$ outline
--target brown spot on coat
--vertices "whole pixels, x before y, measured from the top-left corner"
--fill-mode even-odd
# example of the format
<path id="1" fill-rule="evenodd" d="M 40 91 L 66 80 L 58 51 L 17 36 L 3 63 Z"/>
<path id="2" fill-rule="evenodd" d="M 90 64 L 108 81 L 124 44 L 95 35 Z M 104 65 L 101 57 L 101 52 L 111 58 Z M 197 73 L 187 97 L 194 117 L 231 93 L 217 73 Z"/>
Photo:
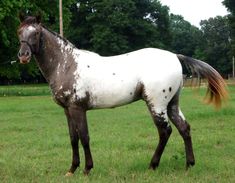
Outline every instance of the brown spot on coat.
<path id="1" fill-rule="evenodd" d="M 134 93 L 133 97 L 134 95 L 134 101 L 141 99 L 141 98 L 144 99 L 144 92 L 145 94 L 144 89 L 144 85 L 140 82 L 138 82 L 135 89 Z"/>

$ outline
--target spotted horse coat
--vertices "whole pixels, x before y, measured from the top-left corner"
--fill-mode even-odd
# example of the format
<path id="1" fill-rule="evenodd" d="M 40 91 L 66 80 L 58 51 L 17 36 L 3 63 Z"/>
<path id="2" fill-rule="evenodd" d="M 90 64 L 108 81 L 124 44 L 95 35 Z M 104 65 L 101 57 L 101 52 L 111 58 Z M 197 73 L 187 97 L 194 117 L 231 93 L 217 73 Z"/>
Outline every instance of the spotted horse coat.
<path id="1" fill-rule="evenodd" d="M 216 70 L 204 62 L 188 57 L 182 55 L 178 55 L 164 50 L 153 48 L 147 48 L 116 56 L 104 57 L 92 52 L 77 49 L 73 44 L 41 25 L 38 17 L 25 17 L 21 16 L 21 24 L 18 30 L 19 39 L 21 44 L 18 56 L 21 63 L 25 64 L 29 62 L 33 54 L 40 69 L 50 86 L 54 99 L 59 105 L 63 107 L 67 118 L 72 148 L 72 163 L 67 175 L 72 175 L 80 164 L 78 145 L 80 139 L 85 153 L 85 166 L 84 173 L 88 174 L 93 166 L 93 161 L 90 149 L 89 138 L 86 114 L 87 110 L 103 108 L 112 108 L 127 104 L 140 99 L 145 100 L 159 133 L 159 143 L 155 151 L 149 167 L 154 170 L 159 164 L 161 156 L 172 131 L 168 117 L 176 127 L 184 140 L 186 155 L 186 166 L 187 168 L 195 163 L 190 132 L 190 127 L 179 107 L 179 95 L 183 84 L 182 69 L 182 63 L 194 73 L 206 78 L 208 81 L 208 90 L 207 94 L 209 103 L 214 103 L 218 108 L 221 104 L 221 101 L 227 97 L 226 86 L 222 78 Z"/>

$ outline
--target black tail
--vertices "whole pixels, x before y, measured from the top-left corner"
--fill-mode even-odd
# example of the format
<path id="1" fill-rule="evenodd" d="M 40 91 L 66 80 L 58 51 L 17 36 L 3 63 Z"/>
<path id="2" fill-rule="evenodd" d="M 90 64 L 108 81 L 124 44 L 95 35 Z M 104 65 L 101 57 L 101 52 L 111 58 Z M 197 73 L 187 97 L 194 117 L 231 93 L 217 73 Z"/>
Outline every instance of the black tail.
<path id="1" fill-rule="evenodd" d="M 183 63 L 187 68 L 188 70 L 189 68 L 194 75 L 196 73 L 199 77 L 203 77 L 207 79 L 208 83 L 208 85 L 206 97 L 207 101 L 209 104 L 212 103 L 214 104 L 216 108 L 220 108 L 223 100 L 226 100 L 228 97 L 227 86 L 225 82 L 221 76 L 213 67 L 206 63 L 202 61 L 194 59 L 193 58 L 178 54 L 177 56 L 181 63 Z"/>

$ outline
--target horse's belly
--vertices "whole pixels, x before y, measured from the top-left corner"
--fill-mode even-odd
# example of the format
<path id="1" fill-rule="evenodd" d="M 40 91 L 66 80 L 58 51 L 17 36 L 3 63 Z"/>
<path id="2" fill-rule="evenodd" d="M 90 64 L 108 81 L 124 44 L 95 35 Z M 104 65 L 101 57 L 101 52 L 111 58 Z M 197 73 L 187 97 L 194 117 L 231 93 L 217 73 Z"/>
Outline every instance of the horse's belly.
<path id="1" fill-rule="evenodd" d="M 108 86 L 106 86 L 106 84 L 101 82 L 98 86 L 92 87 L 90 94 L 90 104 L 92 108 L 110 108 L 119 106 L 127 104 L 137 99 L 136 96 L 136 92 L 137 82 L 127 82 L 121 81 L 119 82 L 113 83 Z"/>
<path id="2" fill-rule="evenodd" d="M 95 95 L 91 100 L 91 104 L 90 102 L 92 108 L 96 109 L 103 108 L 111 108 L 121 106 L 130 103 L 134 100 L 131 96 L 125 95 L 121 95 L 117 93 L 111 93 L 113 94 L 106 95 L 104 96 L 100 95 L 96 97 Z"/>

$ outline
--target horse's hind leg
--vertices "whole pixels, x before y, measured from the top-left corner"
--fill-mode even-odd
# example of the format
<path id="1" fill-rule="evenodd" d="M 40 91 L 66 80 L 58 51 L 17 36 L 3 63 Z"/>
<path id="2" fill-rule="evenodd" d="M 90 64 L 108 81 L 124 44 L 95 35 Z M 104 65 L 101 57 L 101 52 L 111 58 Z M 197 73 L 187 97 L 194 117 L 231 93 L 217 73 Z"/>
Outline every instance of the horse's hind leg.
<path id="1" fill-rule="evenodd" d="M 190 125 L 188 124 L 179 108 L 179 90 L 170 102 L 167 107 L 167 110 L 168 116 L 178 130 L 184 141 L 186 154 L 186 168 L 190 168 L 189 167 L 194 165 L 195 163 L 195 161 L 193 151 L 192 142 L 190 132 Z"/>
<path id="2" fill-rule="evenodd" d="M 150 111 L 155 124 L 158 130 L 159 136 L 159 142 L 157 147 L 152 158 L 150 163 L 149 168 L 154 170 L 158 167 L 160 160 L 162 154 L 169 138 L 171 134 L 172 130 L 172 129 L 169 123 L 168 122 L 167 114 L 166 113 L 166 109 L 163 108 L 165 107 L 157 107 L 153 105 L 148 104 L 148 101 L 147 103 L 148 107 Z"/>

